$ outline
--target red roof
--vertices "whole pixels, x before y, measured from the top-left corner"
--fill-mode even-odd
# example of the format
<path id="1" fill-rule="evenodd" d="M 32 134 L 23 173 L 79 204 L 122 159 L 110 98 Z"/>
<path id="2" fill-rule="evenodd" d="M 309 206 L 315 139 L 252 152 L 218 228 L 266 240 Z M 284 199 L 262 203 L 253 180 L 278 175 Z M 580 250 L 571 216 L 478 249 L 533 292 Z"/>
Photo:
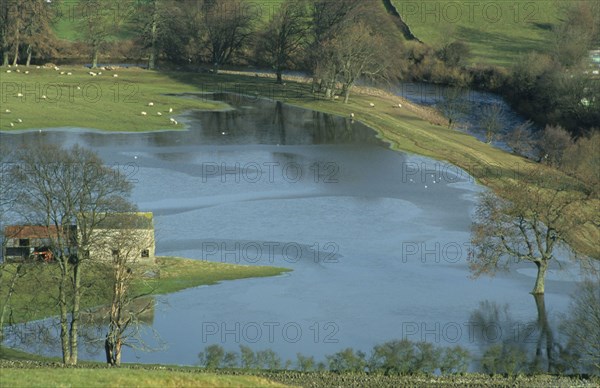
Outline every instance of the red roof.
<path id="1" fill-rule="evenodd" d="M 52 226 L 46 227 L 47 226 L 29 225 L 19 225 L 15 226 L 9 226 L 5 227 L 4 234 L 6 238 L 32 239 L 36 239 L 57 238 L 58 235 L 56 226 Z"/>

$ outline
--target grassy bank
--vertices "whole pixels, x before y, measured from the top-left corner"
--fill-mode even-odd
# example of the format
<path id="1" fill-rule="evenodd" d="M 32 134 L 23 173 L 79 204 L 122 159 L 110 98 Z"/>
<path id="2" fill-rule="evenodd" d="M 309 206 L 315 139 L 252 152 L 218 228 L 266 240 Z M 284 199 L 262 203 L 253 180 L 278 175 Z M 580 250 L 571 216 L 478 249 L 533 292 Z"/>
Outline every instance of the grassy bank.
<path id="1" fill-rule="evenodd" d="M 189 373 L 181 371 L 170 371 L 145 369 L 111 368 L 98 369 L 80 368 L 0 368 L 2 386 L 20 387 L 24 386 L 31 387 L 160 387 L 245 387 L 285 387 L 286 385 L 255 376 L 241 376 L 206 373 Z"/>
<path id="2" fill-rule="evenodd" d="M 505 1 L 485 0 L 474 2 L 461 0 L 449 2 L 424 0 L 409 1 L 392 0 L 398 11 L 417 38 L 434 48 L 459 39 L 468 43 L 472 55 L 469 61 L 472 65 L 476 63 L 510 66 L 523 52 L 540 51 L 540 48 L 551 47 L 553 43 L 552 28 L 559 22 L 561 15 L 560 2 L 544 0 L 527 0 Z"/>
<path id="3" fill-rule="evenodd" d="M 170 118 L 188 109 L 215 109 L 221 106 L 213 102 L 164 95 L 173 92 L 194 92 L 198 91 L 195 87 L 184 82 L 176 82 L 158 73 L 136 69 L 94 70 L 98 76 L 91 76 L 88 69 L 84 67 L 60 67 L 58 71 L 51 68 L 24 67 L 20 65 L 19 69 L 1 67 L 1 89 L 0 130 L 11 130 L 62 127 L 77 127 L 116 131 L 143 131 L 165 129 L 183 129 L 183 125 L 171 123 Z"/>
<path id="4" fill-rule="evenodd" d="M 287 271 L 288 269 L 263 266 L 249 266 L 219 263 L 171 257 L 158 257 L 155 265 L 147 269 L 158 274 L 156 277 L 142 280 L 135 286 L 140 294 L 149 293 L 153 295 L 171 293 L 188 288 L 217 283 L 221 281 L 257 277 L 275 276 Z M 49 317 L 57 314 L 54 298 L 56 294 L 55 278 L 58 270 L 56 265 L 46 265 L 34 264 L 25 269 L 23 277 L 16 282 L 16 288 L 9 307 L 10 323 L 19 323 Z M 82 308 L 90 308 L 108 303 L 110 299 L 102 284 L 98 284 L 94 279 L 95 274 L 92 270 L 84 273 L 83 284 L 88 285 L 82 296 Z M 14 270 L 16 264 L 9 264 L 4 269 L 4 278 L 0 285 L 0 301 L 4 302 L 9 281 L 7 279 Z"/>
<path id="5" fill-rule="evenodd" d="M 98 386 L 126 387 L 133 386 L 166 387 L 195 386 L 210 387 L 214 386 L 223 387 L 233 386 L 272 387 L 283 386 L 306 387 L 369 387 L 390 388 L 410 386 L 462 387 L 467 386 L 490 387 L 502 387 L 517 386 L 521 387 L 564 386 L 591 387 L 599 385 L 600 381 L 597 377 L 586 379 L 577 377 L 542 375 L 531 376 L 523 375 L 509 376 L 478 374 L 451 375 L 447 376 L 413 375 L 401 376 L 359 373 L 313 372 L 224 369 L 208 371 L 202 368 L 190 367 L 143 365 L 127 364 L 118 369 L 110 369 L 103 365 L 84 365 L 68 368 L 55 364 L 35 362 L 0 361 L 0 373 L 8 386 L 77 386 L 84 385 L 89 387 L 92 380 Z"/>

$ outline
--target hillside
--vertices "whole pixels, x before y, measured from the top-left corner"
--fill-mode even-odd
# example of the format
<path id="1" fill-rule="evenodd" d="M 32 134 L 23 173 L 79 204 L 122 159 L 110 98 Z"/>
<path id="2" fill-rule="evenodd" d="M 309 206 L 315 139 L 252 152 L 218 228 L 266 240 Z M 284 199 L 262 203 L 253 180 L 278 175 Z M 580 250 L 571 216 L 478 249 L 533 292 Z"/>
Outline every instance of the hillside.
<path id="1" fill-rule="evenodd" d="M 420 0 L 409 1 L 399 0 L 391 0 L 398 12 L 417 38 L 426 44 L 435 47 L 454 40 L 462 40 L 468 43 L 472 54 L 470 64 L 480 63 L 507 66 L 513 63 L 520 54 L 530 51 L 548 49 L 552 44 L 552 28 L 559 19 L 562 2 L 553 0 L 527 0 L 505 1 L 485 0 L 474 2 L 464 0 L 458 1 L 442 1 Z"/>

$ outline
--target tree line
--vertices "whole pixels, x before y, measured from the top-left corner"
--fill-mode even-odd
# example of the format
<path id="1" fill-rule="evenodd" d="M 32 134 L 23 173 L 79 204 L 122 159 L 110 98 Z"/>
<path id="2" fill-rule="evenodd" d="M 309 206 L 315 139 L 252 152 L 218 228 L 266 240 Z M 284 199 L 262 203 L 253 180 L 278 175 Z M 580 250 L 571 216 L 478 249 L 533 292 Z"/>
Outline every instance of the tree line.
<path id="1" fill-rule="evenodd" d="M 401 52 L 402 42 L 394 31 L 393 24 L 382 5 L 375 1 L 343 0 L 288 0 L 273 8 L 242 0 L 215 1 L 139 0 L 124 2 L 109 0 L 80 0 L 71 12 L 78 31 L 77 42 L 71 50 L 78 57 L 89 58 L 92 67 L 96 67 L 100 58 L 120 33 L 131 32 L 130 47 L 138 56 L 147 58 L 148 69 L 156 69 L 160 64 L 197 68 L 201 65 L 209 65 L 215 74 L 226 64 L 252 64 L 272 69 L 281 84 L 283 71 L 294 68 L 309 70 L 330 98 L 337 93 L 342 94 L 347 102 L 351 88 L 359 78 L 386 79 L 397 73 L 395 60 L 398 56 L 389 54 Z M 0 50 L 3 56 L 3 65 L 31 64 L 32 54 L 40 60 L 60 56 L 59 51 L 70 51 L 55 36 L 53 29 L 56 20 L 66 19 L 60 1 L 29 0 L 24 7 L 17 7 L 17 2 L 3 1 L 1 7 Z"/>

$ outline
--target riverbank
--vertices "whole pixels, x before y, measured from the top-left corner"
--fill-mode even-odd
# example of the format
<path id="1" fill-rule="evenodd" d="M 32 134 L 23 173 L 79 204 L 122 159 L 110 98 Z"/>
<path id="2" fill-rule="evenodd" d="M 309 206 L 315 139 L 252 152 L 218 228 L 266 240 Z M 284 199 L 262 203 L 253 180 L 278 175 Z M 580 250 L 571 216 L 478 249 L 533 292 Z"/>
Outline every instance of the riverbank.
<path id="1" fill-rule="evenodd" d="M 327 100 L 312 92 L 309 83 L 293 77 L 285 77 L 285 84 L 275 84 L 271 75 L 235 72 L 225 72 L 219 75 L 201 73 L 157 72 L 135 69 L 118 69 L 119 79 L 102 76 L 79 75 L 93 88 L 110 91 L 123 89 L 127 85 L 135 85 L 137 100 L 131 103 L 115 104 L 126 108 L 128 120 L 121 120 L 116 112 L 105 113 L 105 104 L 114 107 L 114 100 L 103 100 L 93 103 L 81 98 L 75 102 L 63 99 L 52 105 L 33 100 L 34 92 L 21 98 L 7 97 L 19 112 L 29 112 L 31 118 L 9 128 L 6 120 L 15 118 L 14 112 L 0 114 L 0 129 L 7 130 L 74 126 L 73 122 L 79 122 L 81 127 L 90 128 L 90 122 L 95 122 L 93 126 L 114 131 L 132 131 L 173 128 L 162 124 L 168 118 L 149 115 L 157 109 L 165 110 L 168 104 L 181 104 L 173 113 L 180 113 L 180 109 L 219 109 L 216 103 L 210 99 L 178 97 L 167 93 L 192 93 L 229 92 L 241 94 L 250 99 L 262 97 L 281 101 L 304 108 L 347 117 L 354 113 L 354 120 L 360 121 L 377 131 L 380 137 L 397 150 L 414 153 L 445 161 L 462 168 L 480 183 L 494 190 L 500 190 L 507 182 L 529 176 L 534 169 L 542 168 L 547 176 L 568 179 L 560 172 L 490 146 L 467 134 L 447 128 L 445 119 L 433 110 L 410 103 L 402 98 L 374 88 L 354 88 L 347 105 L 338 100 Z M 579 253 L 600 259 L 600 248 L 597 243 L 600 238 L 600 228 L 590 223 L 573 229 L 569 237 L 570 244 Z M 31 81 L 22 74 L 10 73 L 8 80 L 16 85 L 20 79 L 23 90 L 43 90 L 43 86 Z M 591 200 L 580 211 L 593 213 L 600 205 L 600 200 Z M 53 120 L 45 122 L 44 116 L 52 114 Z M 422 166 L 425 171 L 436 166 Z M 148 102 L 154 102 L 154 107 L 147 107 Z M 96 116 L 103 116 L 99 121 L 95 121 Z M 39 77 L 57 77 L 46 74 Z M 147 116 L 140 115 L 143 108 Z M 45 68 L 44 72 L 56 72 Z"/>
<path id="2" fill-rule="evenodd" d="M 148 271 L 156 275 L 142 279 L 135 286 L 138 294 L 158 295 L 172 293 L 192 287 L 215 284 L 221 281 L 280 275 L 291 270 L 285 268 L 228 264 L 173 257 L 157 257 L 155 265 L 149 265 Z M 57 268 L 52 264 L 30 266 L 24 271 L 24 275 L 18 279 L 9 307 L 11 311 L 11 323 L 16 324 L 46 318 L 57 314 L 57 310 L 54 301 L 55 291 L 49 286 L 56 283 L 51 281 Z M 84 275 L 86 284 L 90 282 L 90 289 L 83 295 L 81 304 L 82 310 L 108 304 L 107 294 L 100 289 L 101 285 L 96 284 L 92 281 L 94 274 L 89 272 Z M 0 300 L 4 301 L 8 288 L 8 281 L 3 281 L 0 285 Z M 16 264 L 9 264 L 3 268 L 5 279 L 10 278 Z"/>
<path id="3" fill-rule="evenodd" d="M 144 365 L 128 364 L 118 368 L 112 368 L 99 364 L 84 364 L 74 367 L 65 367 L 59 364 L 30 361 L 0 361 L 0 371 L 3 383 L 12 386 L 44 387 L 53 386 L 62 386 L 66 380 L 73 386 L 85 385 L 92 380 L 99 386 L 125 387 L 134 386 L 189 387 L 197 386 L 208 387 L 248 386 L 257 387 L 324 387 L 328 386 L 345 387 L 380 387 L 417 386 L 456 387 L 469 386 L 498 387 L 517 386 L 521 387 L 566 386 L 590 387 L 597 386 L 600 380 L 594 376 L 588 379 L 579 377 L 540 375 L 531 376 L 523 375 L 510 376 L 478 374 L 466 374 L 443 376 L 421 375 L 405 375 L 399 376 L 358 373 L 309 372 L 277 370 L 271 371 L 225 369 L 209 370 L 203 368 L 162 365 Z"/>

